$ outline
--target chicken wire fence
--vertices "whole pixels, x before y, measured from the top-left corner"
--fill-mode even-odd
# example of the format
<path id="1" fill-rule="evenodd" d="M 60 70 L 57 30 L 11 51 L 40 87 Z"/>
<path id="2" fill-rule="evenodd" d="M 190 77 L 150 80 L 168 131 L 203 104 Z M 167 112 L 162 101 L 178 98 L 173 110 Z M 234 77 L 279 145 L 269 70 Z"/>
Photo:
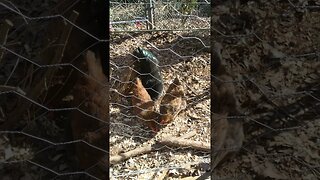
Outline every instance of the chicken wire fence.
<path id="1" fill-rule="evenodd" d="M 318 30 L 320 26 L 318 19 L 320 12 L 320 5 L 318 1 L 263 1 L 218 1 L 213 3 L 211 27 L 213 67 L 213 89 L 212 93 L 213 109 L 213 132 L 212 166 L 215 168 L 211 177 L 215 179 L 320 179 L 319 134 L 319 53 L 320 44 Z"/>
<path id="2" fill-rule="evenodd" d="M 153 31 L 156 30 L 172 30 L 203 29 L 207 29 L 210 24 L 210 1 L 204 0 L 176 0 L 172 1 L 158 0 L 137 0 L 135 1 L 110 1 L 110 27 L 111 31 L 139 31 L 148 29 Z"/>
<path id="3" fill-rule="evenodd" d="M 177 1 L 152 1 L 154 15 L 152 24 L 150 29 L 148 14 L 145 7 L 150 7 L 149 1 L 144 2 L 126 3 L 111 2 L 110 13 L 112 29 L 110 44 L 110 89 L 111 93 L 110 104 L 110 179 L 159 179 L 168 178 L 179 179 L 185 177 L 198 176 L 209 168 L 210 158 L 210 60 L 209 40 L 210 32 L 210 16 L 201 17 L 198 6 L 194 7 L 189 17 L 183 20 L 184 16 L 179 10 Z M 143 73 L 135 69 L 136 63 L 140 59 L 135 52 L 138 48 L 142 48 L 155 56 L 160 63 L 156 66 L 160 68 L 164 87 L 160 97 L 155 100 L 154 111 L 162 115 L 161 106 L 167 104 L 180 107 L 175 109 L 176 117 L 167 125 L 161 128 L 155 134 L 146 122 L 151 121 L 157 125 L 161 123 L 159 116 L 152 118 L 135 113 L 134 108 L 141 109 L 140 104 L 134 104 L 134 98 L 146 99 L 141 95 L 143 91 L 137 87 L 135 77 L 143 77 Z M 175 100 L 170 102 L 165 101 L 166 97 L 170 94 L 169 87 L 174 84 L 177 77 L 183 87 L 182 103 L 176 93 L 174 96 Z M 146 18 L 146 23 L 136 24 L 136 17 Z M 115 22 L 130 22 L 121 26 Z M 185 3 L 186 7 L 192 4 Z M 195 146 L 194 142 L 201 145 Z M 187 103 L 184 107 L 183 102 Z"/>
<path id="4" fill-rule="evenodd" d="M 107 40 L 101 31 L 107 32 L 107 28 L 99 18 L 106 13 L 105 1 L 31 1 L 10 1 L 2 0 L 0 4 L 0 82 L 0 135 L 0 175 L 2 179 L 107 179 L 108 173 L 100 173 L 102 163 L 106 166 L 104 158 L 108 153 L 107 146 L 98 144 L 91 135 L 106 143 L 106 133 L 101 133 L 107 125 L 106 120 L 108 112 L 108 88 L 103 70 L 101 58 L 106 59 L 99 49 L 101 43 L 105 52 Z M 98 96 L 100 101 L 96 101 Z"/>
<path id="5" fill-rule="evenodd" d="M 244 179 L 263 178 L 286 179 L 319 179 L 319 153 L 318 84 L 319 36 L 316 32 L 319 27 L 319 5 L 317 1 L 289 1 L 258 2 L 244 1 L 232 3 L 226 2 L 214 5 L 212 20 L 212 35 L 216 49 L 213 55 L 220 56 L 226 68 L 226 76 L 233 79 L 227 81 L 217 75 L 212 78 L 218 85 L 221 79 L 235 89 L 238 102 L 237 113 L 229 111 L 221 113 L 229 116 L 227 125 L 237 132 L 240 123 L 233 123 L 232 119 L 239 119 L 243 121 L 244 137 L 227 132 L 228 142 L 244 142 L 236 156 L 227 156 L 227 160 L 215 168 L 213 176 L 217 179 Z M 81 97 L 75 105 L 70 106 L 76 97 L 68 91 L 54 97 L 55 101 L 50 101 L 56 92 L 60 92 L 58 87 L 72 84 L 74 75 L 64 76 L 67 71 L 78 73 L 75 77 L 89 78 L 88 82 L 96 82 L 86 69 L 79 68 L 84 52 L 95 43 L 105 41 L 98 38 L 76 23 L 72 23 L 72 17 L 64 13 L 58 15 L 52 14 L 51 2 L 34 4 L 11 1 L 0 1 L 1 24 L 0 29 L 1 46 L 0 50 L 1 76 L 0 96 L 1 152 L 0 171 L 3 178 L 56 179 L 67 177 L 77 179 L 81 176 L 87 176 L 97 179 L 91 172 L 94 166 L 79 170 L 71 165 L 73 153 L 67 154 L 68 148 L 77 144 L 89 144 L 92 149 L 102 150 L 81 138 L 73 139 L 66 135 L 68 131 L 64 124 L 70 119 L 65 113 L 80 112 L 80 117 L 90 117 L 90 122 L 96 122 L 97 118 L 83 110 L 81 105 L 88 103 Z M 209 43 L 205 42 L 208 36 L 201 37 L 204 31 L 195 30 L 184 34 L 180 32 L 127 34 L 112 35 L 111 44 L 111 92 L 117 96 L 111 102 L 110 113 L 111 119 L 110 139 L 111 153 L 134 149 L 145 144 L 156 142 L 164 134 L 195 140 L 208 141 L 207 137 L 210 120 L 207 110 L 208 102 L 200 103 L 206 99 L 209 89 L 207 74 L 201 74 L 208 65 L 209 55 L 204 52 Z M 178 76 L 186 87 L 186 100 L 192 105 L 179 114 L 176 120 L 161 130 L 155 138 L 151 137 L 152 133 L 129 111 L 131 95 L 127 99 L 116 91 L 117 84 L 123 69 L 128 68 L 127 59 L 135 60 L 131 52 L 140 46 L 146 48 L 156 54 L 159 60 L 166 90 L 174 78 Z M 175 177 L 199 175 L 198 170 L 207 170 L 210 157 L 208 153 L 168 145 L 112 166 L 112 178 L 143 178 L 145 174 L 150 173 L 148 177 L 159 177 L 164 174 Z M 74 29 L 81 29 L 80 35 L 94 41 L 78 48 L 62 62 L 49 63 L 43 60 L 54 56 L 43 52 L 52 52 L 67 41 L 54 42 L 64 28 L 43 28 L 56 21 L 71 25 Z M 50 82 L 43 74 L 51 69 L 59 72 Z M 47 30 L 58 31 L 47 41 L 41 42 Z M 229 144 L 220 152 L 229 152 L 239 148 Z M 34 89 L 38 82 L 42 82 L 39 91 Z M 219 122 L 216 116 L 217 112 L 213 117 L 213 124 Z M 182 69 L 187 69 L 192 75 L 183 73 Z M 32 105 L 22 111 L 20 106 Z M 14 121 L 13 125 L 5 125 L 9 121 Z M 66 5 L 72 10 L 73 4 Z M 3 21 L 8 18 L 12 23 Z M 132 45 L 122 47 L 127 43 Z M 98 89 L 103 90 L 103 85 Z"/>

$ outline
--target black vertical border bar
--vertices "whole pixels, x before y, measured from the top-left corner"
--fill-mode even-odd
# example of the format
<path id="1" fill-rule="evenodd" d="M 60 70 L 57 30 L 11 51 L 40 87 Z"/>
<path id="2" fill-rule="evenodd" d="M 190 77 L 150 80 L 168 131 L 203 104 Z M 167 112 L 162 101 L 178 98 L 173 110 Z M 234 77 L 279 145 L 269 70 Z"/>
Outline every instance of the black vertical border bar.
<path id="1" fill-rule="evenodd" d="M 210 150 L 211 148 L 210 157 L 210 166 L 211 164 L 210 173 L 211 179 L 213 179 L 212 175 L 213 175 L 213 158 L 214 140 L 213 136 L 214 132 L 213 133 L 214 127 L 213 113 L 214 103 L 215 105 L 214 100 L 212 94 L 214 88 L 213 87 L 213 83 L 214 65 L 213 60 L 214 62 L 213 53 L 213 39 L 214 41 L 213 33 L 214 35 L 213 28 L 213 12 L 214 2 L 216 1 L 211 1 L 210 20 L 210 58 L 211 58 L 210 65 L 211 78 L 210 79 L 210 100 L 211 98 L 210 105 L 210 112 L 211 121 L 210 126 L 211 124 L 210 133 L 211 133 L 210 138 Z"/>
<path id="2" fill-rule="evenodd" d="M 110 88 L 109 84 L 110 80 L 110 73 L 109 62 L 110 58 L 109 54 L 110 50 L 110 42 L 109 21 L 110 13 L 109 9 L 110 5 L 110 2 L 106 0 L 98 0 L 101 1 L 101 6 L 103 6 L 102 10 L 103 14 L 99 17 L 101 22 L 100 22 L 103 27 L 101 31 L 101 36 L 99 39 L 103 40 L 99 44 L 99 50 L 101 54 L 101 63 L 103 67 L 103 71 L 107 78 L 107 82 L 106 87 L 108 95 L 107 93 L 106 105 L 107 121 L 106 125 L 107 133 L 105 136 L 106 137 L 107 145 L 106 149 L 108 152 L 106 156 L 106 161 L 105 161 L 107 169 L 108 176 L 110 177 L 109 166 L 110 149 L 109 140 L 109 132 L 110 126 L 109 121 L 110 123 L 109 108 L 109 100 L 110 94 L 109 96 Z"/>
<path id="3" fill-rule="evenodd" d="M 110 170 L 109 172 L 110 166 L 110 142 L 109 144 L 110 138 L 110 117 L 110 96 L 110 66 L 109 68 L 110 62 L 110 1 L 105 0 L 107 5 L 106 7 L 108 16 L 106 16 L 107 20 L 106 19 L 106 24 L 107 40 L 108 40 L 106 44 L 107 44 L 107 50 L 106 52 L 108 57 L 106 58 L 107 66 L 107 74 L 106 72 L 108 79 L 107 86 L 108 91 L 107 108 L 107 126 L 108 132 L 106 137 L 107 139 L 107 148 L 108 152 L 107 157 L 107 164 L 108 170 L 107 170 L 109 178 L 110 176 Z"/>
<path id="4" fill-rule="evenodd" d="M 106 154 L 106 158 L 103 158 L 103 162 L 107 164 L 104 166 L 108 168 L 106 171 L 109 177 L 110 177 L 109 170 L 109 157 L 110 153 L 109 138 L 110 121 L 109 110 L 109 95 L 110 89 L 109 82 L 110 78 L 109 63 L 110 42 L 109 23 L 109 18 L 110 14 L 109 9 L 110 2 L 106 0 L 91 0 L 91 2 L 97 6 L 92 9 L 96 14 L 97 12 L 96 17 L 99 25 L 98 28 L 101 28 L 94 31 L 98 33 L 97 38 L 98 38 L 100 42 L 98 43 L 96 48 L 94 48 L 98 53 L 100 56 L 103 72 L 107 78 L 107 82 L 105 85 L 107 96 L 108 97 L 105 101 L 106 109 L 105 109 L 107 116 L 107 121 L 105 124 L 104 128 L 107 129 L 107 133 L 104 137 L 106 138 L 107 143 L 107 147 L 105 147 L 108 153 Z"/>
<path id="5" fill-rule="evenodd" d="M 106 136 L 107 140 L 107 148 L 108 152 L 107 157 L 107 164 L 108 170 L 107 170 L 109 178 L 110 176 L 110 171 L 109 173 L 110 165 L 110 142 L 109 144 L 110 138 L 109 139 L 110 133 L 110 112 L 109 114 L 110 103 L 109 99 L 110 95 L 110 66 L 109 68 L 110 62 L 110 30 L 109 26 L 110 22 L 110 1 L 105 0 L 106 4 L 107 4 L 106 9 L 107 13 L 105 13 L 109 16 L 106 16 L 106 26 L 107 40 L 108 40 L 106 44 L 107 48 L 106 55 L 107 53 L 106 62 L 107 62 L 106 69 L 106 73 L 108 81 L 107 84 L 108 93 L 107 104 L 107 126 L 108 132 Z"/>

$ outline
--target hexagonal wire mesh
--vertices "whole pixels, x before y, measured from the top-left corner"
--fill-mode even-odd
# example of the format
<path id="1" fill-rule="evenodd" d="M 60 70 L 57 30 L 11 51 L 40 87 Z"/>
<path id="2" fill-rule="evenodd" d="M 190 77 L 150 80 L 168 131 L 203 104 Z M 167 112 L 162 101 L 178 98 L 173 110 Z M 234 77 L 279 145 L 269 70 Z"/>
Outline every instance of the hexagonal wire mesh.
<path id="1" fill-rule="evenodd" d="M 209 27 L 210 23 L 210 1 L 202 0 L 203 1 L 189 0 L 159 1 L 148 0 L 138 0 L 127 3 L 129 2 L 123 3 L 125 2 L 111 1 L 110 4 L 110 20 L 111 30 L 122 31 L 135 31 L 145 29 L 179 30 L 194 29 L 205 29 Z"/>
<path id="2" fill-rule="evenodd" d="M 234 84 L 240 102 L 242 102 L 241 110 L 244 114 L 246 140 L 240 156 L 215 171 L 221 179 L 232 174 L 237 177 L 245 177 L 247 169 L 255 176 L 263 176 L 300 178 L 304 176 L 317 179 L 319 177 L 317 149 L 319 121 L 318 116 L 318 85 L 316 81 L 319 75 L 318 68 L 318 56 L 319 38 L 315 30 L 319 25 L 317 20 L 319 5 L 294 4 L 290 1 L 284 2 L 259 1 L 265 6 L 259 6 L 255 3 L 241 4 L 223 4 L 215 10 L 218 14 L 214 14 L 214 39 L 225 46 L 221 54 L 226 61 L 228 72 L 233 72 L 232 76 L 239 76 L 238 80 L 224 81 Z M 209 127 L 208 102 L 200 102 L 208 99 L 208 65 L 208 53 L 202 51 L 208 46 L 207 35 L 201 31 L 203 38 L 198 30 L 183 32 L 166 33 L 113 35 L 111 51 L 114 84 L 111 88 L 115 94 L 121 96 L 120 100 L 113 99 L 111 110 L 112 121 L 111 140 L 112 156 L 122 151 L 135 149 L 144 142 L 146 144 L 163 142 L 165 146 L 157 146 L 153 149 L 146 148 L 140 152 L 153 151 L 140 156 L 136 156 L 112 167 L 112 178 L 141 177 L 159 172 L 156 176 L 164 175 L 173 177 L 186 176 L 200 167 L 193 166 L 208 161 L 209 155 L 201 153 L 197 153 L 187 148 L 177 148 L 161 138 L 164 133 L 170 133 L 173 137 L 182 135 L 186 140 L 196 132 L 201 132 L 192 139 L 208 142 L 208 129 L 201 127 Z M 80 106 L 87 103 L 86 99 L 80 99 L 80 103 L 70 108 L 43 103 L 53 97 L 26 94 L 22 92 L 30 87 L 30 74 L 35 75 L 41 70 L 68 67 L 86 77 L 90 76 L 74 64 L 81 51 L 76 52 L 76 56 L 72 57 L 70 62 L 52 64 L 41 61 L 35 57 L 43 48 L 38 40 L 42 38 L 29 38 L 43 35 L 34 33 L 35 29 L 43 29 L 44 23 L 56 19 L 66 21 L 66 17 L 60 15 L 38 16 L 40 13 L 36 10 L 36 17 L 30 17 L 33 12 L 15 5 L 7 1 L 1 1 L 1 13 L 10 18 L 6 13 L 12 12 L 20 16 L 13 21 L 20 26 L 8 35 L 9 42 L 1 47 L 2 63 L 7 63 L 2 70 L 6 76 L 1 76 L 1 98 L 1 118 L 5 118 L 7 112 L 28 102 L 38 113 L 27 110 L 23 119 L 29 126 L 19 131 L 7 129 L 1 131 L 1 143 L 3 150 L 1 156 L 3 170 L 7 171 L 15 164 L 26 164 L 31 166 L 22 166 L 19 172 L 28 170 L 28 176 L 36 177 L 36 175 L 50 174 L 49 178 L 58 178 L 62 176 L 74 176 L 77 180 L 77 175 L 88 174 L 84 171 L 70 170 L 61 152 L 70 144 L 87 143 L 80 138 L 75 140 L 51 141 L 55 138 L 61 138 L 61 128 L 51 121 L 53 112 L 65 112 L 78 111 L 84 116 L 89 116 L 93 119 L 100 120 L 82 110 Z M 117 90 L 120 82 L 124 83 L 120 71 L 130 67 L 125 60 L 134 61 L 131 52 L 142 44 L 158 56 L 166 90 L 174 77 L 179 76 L 186 87 L 186 99 L 190 106 L 183 110 L 173 122 L 161 130 L 155 138 L 149 136 L 150 132 L 130 111 L 130 103 Z M 278 21 L 271 17 L 264 19 L 271 10 L 283 15 L 282 19 Z M 28 29 L 27 33 L 18 37 L 20 42 L 25 42 L 23 49 L 14 40 L 22 29 Z M 70 23 L 76 28 L 97 42 L 101 41 L 83 29 Z M 58 44 L 51 42 L 48 47 L 58 47 L 66 42 Z M 261 22 L 278 24 L 274 26 L 261 26 Z M 72 100 L 72 96 L 67 96 L 60 101 L 67 102 Z M 45 82 L 41 88 L 47 91 L 49 81 Z M 21 104 L 15 105 L 17 97 L 22 97 Z M 63 116 L 55 119 L 61 122 L 68 120 Z M 265 41 L 276 38 L 273 46 Z M 303 19 L 299 29 L 294 22 Z M 173 21 L 172 27 L 184 27 L 174 24 L 182 21 Z M 282 83 L 272 80 L 282 76 Z M 176 5 L 169 5 L 161 9 L 165 10 Z M 40 146 L 34 151 L 32 143 Z M 266 61 L 260 62 L 258 57 L 264 57 Z M 44 158 L 36 162 L 32 157 Z M 159 28 L 171 25 L 164 23 Z M 130 102 L 131 95 L 125 95 Z M 225 147 L 225 149 L 231 150 L 235 147 Z M 301 30 L 309 31 L 302 35 Z M 233 7 L 230 15 L 229 8 L 225 7 Z M 181 72 L 184 67 L 189 71 Z M 15 170 L 11 172 L 20 176 Z M 13 58 L 17 61 L 6 61 Z M 227 169 L 222 167 L 238 167 Z M 258 8 L 252 12 L 252 7 Z M 86 51 L 89 46 L 81 50 Z M 192 84 L 199 87 L 188 86 Z M 7 27 L 12 26 L 7 22 Z M 21 75 L 26 77 L 22 80 Z M 291 49 L 286 48 L 293 45 Z M 47 162 L 51 162 L 49 167 Z"/>
<path id="3" fill-rule="evenodd" d="M 32 3 L 21 1 L 4 1 L 0 2 L 1 25 L 0 30 L 0 69 L 1 73 L 0 80 L 0 110 L 1 114 L 0 135 L 0 173 L 1 179 L 55 179 L 59 178 L 78 179 L 84 178 L 107 179 L 96 175 L 96 167 L 101 161 L 100 156 L 107 154 L 106 145 L 102 147 L 88 140 L 87 136 L 91 132 L 100 132 L 100 128 L 105 126 L 107 113 L 105 106 L 108 97 L 102 98 L 108 92 L 101 65 L 95 56 L 88 52 L 88 48 L 95 53 L 93 46 L 100 43 L 107 43 L 106 39 L 98 38 L 97 32 L 104 26 L 92 20 L 97 12 L 104 13 L 98 10 L 96 1 L 71 1 L 36 1 Z M 91 152 L 89 159 L 85 153 Z M 90 8 L 94 8 L 94 13 L 90 12 Z M 101 140 L 106 143 L 104 135 Z M 96 101 L 98 93 L 100 101 Z M 104 177 L 108 177 L 105 172 Z"/>
<path id="4" fill-rule="evenodd" d="M 210 16 L 199 17 L 204 5 L 210 7 L 209 2 L 190 4 L 180 4 L 176 1 L 153 1 L 154 12 L 153 29 L 143 30 L 149 21 L 145 18 L 147 3 L 136 2 L 132 3 L 125 3 L 111 2 L 111 19 L 113 32 L 111 36 L 110 47 L 111 87 L 110 122 L 110 160 L 112 165 L 110 169 L 110 179 L 144 179 L 148 178 L 155 179 L 169 177 L 176 179 L 183 177 L 195 176 L 199 175 L 199 171 L 205 171 L 209 166 L 210 158 L 209 154 L 210 138 L 210 63 L 209 38 Z M 151 107 L 158 114 L 154 119 L 134 112 L 134 108 L 142 108 L 134 101 L 135 97 L 141 100 L 148 101 L 153 100 L 140 94 L 144 91 L 136 85 L 135 77 L 143 77 L 140 71 L 136 69 L 138 59 L 134 51 L 139 47 L 144 48 L 156 56 L 159 62 L 158 66 L 162 75 L 164 87 L 161 97 L 154 101 L 155 105 Z M 144 121 L 150 121 L 160 124 L 160 117 L 165 114 L 158 107 L 169 103 L 174 106 L 174 101 L 165 101 L 164 97 L 169 95 L 168 87 L 173 84 L 174 78 L 178 78 L 183 86 L 184 94 L 181 102 L 176 94 L 172 95 L 180 107 L 186 101 L 186 105 L 176 109 L 172 113 L 177 115 L 168 125 L 163 127 L 155 134 Z M 183 7 L 192 7 L 186 13 L 190 16 L 183 16 L 180 11 Z M 136 23 L 137 16 L 147 20 L 140 24 Z M 130 72 L 136 75 L 130 77 Z"/>
<path id="5" fill-rule="evenodd" d="M 212 14 L 212 40 L 214 72 L 213 80 L 215 89 L 212 94 L 214 115 L 212 121 L 213 126 L 214 146 L 212 152 L 214 163 L 218 162 L 222 156 L 227 155 L 228 160 L 215 167 L 212 179 L 319 179 L 320 175 L 319 166 L 320 162 L 319 153 L 319 72 L 319 51 L 320 43 L 318 30 L 320 26 L 318 19 L 320 12 L 320 4 L 313 1 L 263 1 L 219 1 L 213 5 Z M 218 60 L 223 66 L 218 66 Z"/>

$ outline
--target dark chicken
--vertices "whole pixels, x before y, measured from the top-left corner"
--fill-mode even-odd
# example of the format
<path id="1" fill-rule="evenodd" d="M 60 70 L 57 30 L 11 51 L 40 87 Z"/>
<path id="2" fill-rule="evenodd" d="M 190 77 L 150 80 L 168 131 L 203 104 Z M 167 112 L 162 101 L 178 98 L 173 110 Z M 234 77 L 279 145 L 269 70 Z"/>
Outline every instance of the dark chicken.
<path id="1" fill-rule="evenodd" d="M 137 57 L 137 61 L 135 66 L 136 70 L 139 74 L 138 76 L 141 80 L 143 85 L 144 86 L 151 97 L 152 100 L 156 100 L 161 96 L 163 89 L 163 81 L 160 69 L 159 68 L 159 62 L 155 56 L 149 51 L 145 49 L 139 47 L 136 51 L 134 51 L 133 55 Z"/>
<path id="2" fill-rule="evenodd" d="M 135 79 L 135 84 L 133 88 L 132 104 L 133 108 L 133 113 L 150 128 L 155 132 L 159 131 L 157 120 L 159 117 L 159 113 L 155 112 L 154 102 L 142 84 L 141 80 L 138 78 Z"/>
<path id="3" fill-rule="evenodd" d="M 164 97 L 162 98 L 160 108 L 160 123 L 161 125 L 165 125 L 173 121 L 176 116 L 183 108 L 186 104 L 186 103 L 183 99 L 185 95 L 184 88 L 178 78 L 176 78 L 173 82 L 168 88 Z"/>

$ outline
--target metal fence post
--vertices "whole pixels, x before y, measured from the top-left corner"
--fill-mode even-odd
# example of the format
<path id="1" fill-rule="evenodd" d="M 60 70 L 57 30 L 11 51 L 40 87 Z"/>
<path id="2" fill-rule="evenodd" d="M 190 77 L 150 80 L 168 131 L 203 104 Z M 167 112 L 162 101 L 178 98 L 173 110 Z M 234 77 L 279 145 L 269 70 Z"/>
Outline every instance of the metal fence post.
<path id="1" fill-rule="evenodd" d="M 154 9 L 153 0 L 147 0 L 150 2 L 148 3 L 147 4 L 148 17 L 147 28 L 150 29 L 154 29 Z"/>

